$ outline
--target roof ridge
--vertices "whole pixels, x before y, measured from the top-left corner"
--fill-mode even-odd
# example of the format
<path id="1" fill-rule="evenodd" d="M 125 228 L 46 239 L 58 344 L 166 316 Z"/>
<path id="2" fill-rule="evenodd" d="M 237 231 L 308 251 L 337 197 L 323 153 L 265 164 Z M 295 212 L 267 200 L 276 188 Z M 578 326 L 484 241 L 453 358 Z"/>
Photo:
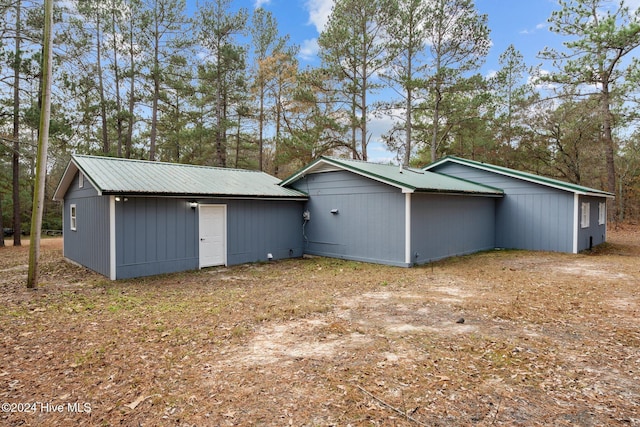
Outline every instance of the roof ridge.
<path id="1" fill-rule="evenodd" d="M 542 184 L 551 185 L 564 188 L 565 190 L 569 190 L 592 193 L 593 192 L 610 195 L 614 194 L 606 191 L 578 184 L 567 182 L 559 179 L 537 174 L 532 172 L 523 171 L 507 167 L 479 161 L 459 157 L 451 155 L 448 155 L 424 167 L 425 171 L 429 169 L 431 165 L 434 165 L 448 159 L 462 163 L 479 166 L 506 174 L 510 174 L 523 179 L 527 179 Z"/>
<path id="2" fill-rule="evenodd" d="M 248 169 L 224 167 L 217 166 L 201 165 L 174 162 L 154 161 L 143 159 L 130 159 L 118 157 L 77 154 L 73 154 L 72 157 L 75 158 L 81 157 L 82 158 L 97 159 L 109 161 L 119 161 L 129 163 L 141 163 L 158 165 L 162 165 L 184 167 L 196 168 L 211 169 L 229 171 L 261 173 L 265 173 L 264 171 Z"/>

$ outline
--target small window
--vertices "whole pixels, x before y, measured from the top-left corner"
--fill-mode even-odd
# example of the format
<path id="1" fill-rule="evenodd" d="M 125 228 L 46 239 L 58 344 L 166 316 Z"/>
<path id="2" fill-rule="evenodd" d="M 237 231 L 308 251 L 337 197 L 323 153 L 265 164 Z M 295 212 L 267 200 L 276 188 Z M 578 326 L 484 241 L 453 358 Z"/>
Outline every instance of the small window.
<path id="1" fill-rule="evenodd" d="M 79 188 L 83 188 L 84 184 L 84 176 L 82 172 L 79 172 L 78 186 Z"/>
<path id="2" fill-rule="evenodd" d="M 605 202 L 601 202 L 600 204 L 599 202 L 599 213 L 598 224 L 601 225 L 605 224 L 606 222 L 606 204 Z"/>
<path id="3" fill-rule="evenodd" d="M 76 228 L 77 222 L 76 214 L 77 212 L 76 205 L 71 203 L 70 208 L 70 228 L 72 231 L 76 231 L 77 227 Z"/>
<path id="4" fill-rule="evenodd" d="M 590 203 L 584 201 L 581 205 L 581 227 L 584 228 L 588 228 L 590 225 Z"/>

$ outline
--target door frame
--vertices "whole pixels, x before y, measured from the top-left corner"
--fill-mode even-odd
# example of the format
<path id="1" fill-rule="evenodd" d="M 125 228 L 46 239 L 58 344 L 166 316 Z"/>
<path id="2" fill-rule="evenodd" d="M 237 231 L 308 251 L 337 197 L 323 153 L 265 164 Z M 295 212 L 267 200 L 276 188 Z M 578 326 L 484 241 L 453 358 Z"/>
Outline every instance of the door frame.
<path id="1" fill-rule="evenodd" d="M 203 268 L 221 265 L 227 266 L 227 204 L 199 204 L 198 207 L 198 268 L 201 269 Z M 222 208 L 223 218 L 223 243 L 222 241 L 223 249 L 223 260 L 222 264 L 203 265 L 202 260 L 201 242 L 203 238 L 202 235 L 202 221 L 203 209 L 209 209 L 211 208 Z"/>

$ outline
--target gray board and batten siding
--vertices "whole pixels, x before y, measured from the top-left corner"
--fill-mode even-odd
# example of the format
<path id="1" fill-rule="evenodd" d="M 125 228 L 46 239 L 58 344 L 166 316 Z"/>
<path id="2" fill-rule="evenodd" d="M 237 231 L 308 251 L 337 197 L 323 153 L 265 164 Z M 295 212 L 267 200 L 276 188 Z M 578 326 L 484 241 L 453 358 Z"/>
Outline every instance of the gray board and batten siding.
<path id="1" fill-rule="evenodd" d="M 305 226 L 305 253 L 361 261 L 407 267 L 449 257 L 494 248 L 494 200 L 502 195 L 501 191 L 460 180 L 389 165 L 376 165 L 344 159 L 324 158 L 284 183 L 310 196 L 305 208 L 310 214 Z"/>
<path id="2" fill-rule="evenodd" d="M 326 172 L 309 174 L 292 184 L 292 187 L 308 194 L 309 199 L 305 207 L 310 216 L 305 225 L 304 234 L 304 250 L 306 254 L 401 266 L 405 266 L 405 195 L 398 189 L 385 184 L 344 171 Z"/>
<path id="3" fill-rule="evenodd" d="M 63 245 L 65 258 L 115 280 L 197 269 L 201 266 L 201 250 L 204 231 L 200 229 L 200 217 L 214 206 L 223 208 L 223 255 L 218 263 L 206 265 L 230 265 L 303 256 L 302 220 L 303 204 L 307 197 L 297 191 L 280 187 L 278 179 L 261 172 L 200 167 L 88 156 L 73 156 L 53 199 L 63 201 L 64 241 Z M 205 194 L 207 185 L 194 179 L 203 179 L 211 183 L 212 192 L 229 192 L 225 195 Z M 75 228 L 71 226 L 71 208 L 73 204 Z M 176 194 L 180 187 L 186 192 L 182 195 Z M 164 187 L 171 194 L 161 194 Z"/>
<path id="4" fill-rule="evenodd" d="M 226 261 L 220 264 L 234 265 L 252 262 L 267 261 L 270 253 L 273 260 L 302 256 L 302 204 L 296 201 L 219 199 L 213 198 L 199 199 L 197 208 L 190 208 L 191 201 L 185 199 L 150 197 L 129 197 L 126 202 L 122 200 L 116 204 L 117 279 L 128 278 L 188 270 L 199 269 L 199 211 L 209 205 L 226 207 Z"/>
<path id="5" fill-rule="evenodd" d="M 549 251 L 576 253 L 590 248 L 606 241 L 606 221 L 599 221 L 600 214 L 599 210 L 612 195 L 602 191 L 570 184 L 509 169 L 453 157 L 441 159 L 425 169 L 503 189 L 505 197 L 496 201 L 495 223 L 497 248 Z M 589 203 L 590 219 L 588 226 L 583 226 L 580 221 L 583 203 Z"/>
<path id="6" fill-rule="evenodd" d="M 464 255 L 495 248 L 495 203 L 499 203 L 501 199 L 486 197 L 414 193 L 411 200 L 412 248 L 413 264 L 422 264 L 454 256 Z"/>
<path id="7" fill-rule="evenodd" d="M 90 156 L 73 156 L 55 192 L 54 200 L 63 201 L 64 257 L 115 280 L 195 269 L 213 265 L 229 265 L 296 257 L 308 254 L 408 267 L 449 257 L 497 248 L 578 252 L 606 241 L 606 201 L 613 194 L 509 169 L 453 157 L 441 159 L 422 170 L 322 156 L 283 181 L 261 172 Z"/>
<path id="8" fill-rule="evenodd" d="M 65 258 L 108 277 L 110 276 L 110 221 L 109 198 L 99 196 L 95 188 L 83 177 L 80 184 L 80 173 L 76 173 L 73 178 L 64 198 L 63 209 L 63 254 Z M 75 230 L 72 229 L 70 214 L 72 205 L 76 207 Z"/>

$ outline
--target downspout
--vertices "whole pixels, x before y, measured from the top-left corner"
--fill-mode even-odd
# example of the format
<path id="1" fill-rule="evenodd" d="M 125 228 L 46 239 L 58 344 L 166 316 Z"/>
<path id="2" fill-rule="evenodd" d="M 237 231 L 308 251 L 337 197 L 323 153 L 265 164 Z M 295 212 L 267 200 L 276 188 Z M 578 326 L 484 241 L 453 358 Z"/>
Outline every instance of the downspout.
<path id="1" fill-rule="evenodd" d="M 109 198 L 109 252 L 110 272 L 109 276 L 110 280 L 116 280 L 116 223 L 115 216 L 116 212 L 115 205 L 115 196 L 111 195 Z"/>
<path id="2" fill-rule="evenodd" d="M 411 249 L 411 193 L 407 192 L 405 195 L 405 262 L 408 266 L 412 266 Z"/>
<path id="3" fill-rule="evenodd" d="M 580 225 L 579 210 L 579 194 L 574 192 L 574 210 L 573 217 L 574 221 L 573 226 L 573 253 L 576 254 L 578 253 L 578 234 Z"/>
<path id="4" fill-rule="evenodd" d="M 65 199 L 63 197 L 62 202 L 62 211 L 61 215 L 62 221 L 62 253 L 63 259 L 67 260 L 66 259 L 65 252 L 65 231 L 66 229 L 64 225 L 68 223 L 69 219 L 67 219 L 65 215 L 67 212 Z"/>

